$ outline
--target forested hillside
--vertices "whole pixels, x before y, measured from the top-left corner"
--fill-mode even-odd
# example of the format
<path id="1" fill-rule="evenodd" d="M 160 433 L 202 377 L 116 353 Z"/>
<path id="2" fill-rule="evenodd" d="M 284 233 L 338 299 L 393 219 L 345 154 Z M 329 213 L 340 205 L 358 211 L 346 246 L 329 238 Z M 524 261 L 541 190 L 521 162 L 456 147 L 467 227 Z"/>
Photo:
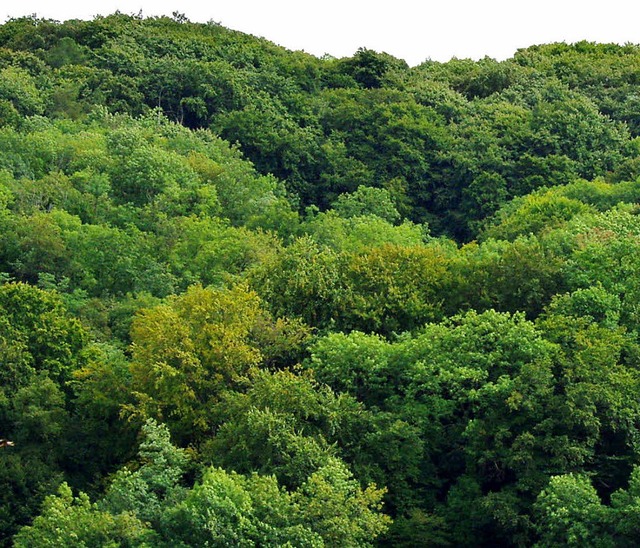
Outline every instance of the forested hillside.
<path id="1" fill-rule="evenodd" d="M 348 59 L 316 58 L 214 24 L 192 24 L 183 16 L 148 18 L 116 14 L 87 21 L 9 20 L 0 32 L 0 546 L 101 546 L 638 546 L 640 531 L 640 47 L 583 43 L 532 46 L 505 60 L 426 62 L 414 68 L 387 54 L 361 49 Z"/>

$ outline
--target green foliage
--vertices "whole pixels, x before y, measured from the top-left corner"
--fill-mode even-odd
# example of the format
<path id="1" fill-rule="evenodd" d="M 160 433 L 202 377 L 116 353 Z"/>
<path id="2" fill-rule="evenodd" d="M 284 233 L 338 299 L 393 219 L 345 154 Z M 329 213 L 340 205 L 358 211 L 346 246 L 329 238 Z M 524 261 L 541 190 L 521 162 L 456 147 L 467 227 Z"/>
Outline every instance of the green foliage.
<path id="1" fill-rule="evenodd" d="M 20 117 L 41 114 L 43 114 L 45 105 L 46 97 L 37 89 L 35 80 L 27 71 L 18 67 L 7 67 L 0 70 L 0 107 L 3 112 L 3 118 L 2 122 L 16 125 L 19 121 Z"/>
<path id="2" fill-rule="evenodd" d="M 400 246 L 420 246 L 426 237 L 425 230 L 420 226 L 407 221 L 399 226 L 394 226 L 387 221 L 375 215 L 367 215 L 344 218 L 331 211 L 313 216 L 301 225 L 301 229 L 306 231 L 314 240 L 321 245 L 329 247 L 337 251 L 343 251 L 361 253 L 386 244 L 394 244 Z"/>
<path id="3" fill-rule="evenodd" d="M 96 504 L 91 504 L 87 495 L 82 493 L 75 499 L 67 483 L 62 484 L 57 496 L 53 495 L 46 499 L 41 515 L 34 520 L 33 525 L 22 529 L 16 539 L 16 546 L 56 546 L 63 544 L 72 546 L 105 545 L 148 545 L 157 543 L 157 538 L 149 524 L 157 526 L 163 512 L 185 496 L 179 484 L 187 461 L 184 452 L 171 445 L 168 430 L 149 420 L 142 428 L 144 439 L 140 446 L 139 456 L 142 461 L 140 468 L 132 472 L 125 468 L 117 473 L 103 500 Z"/>
<path id="4" fill-rule="evenodd" d="M 637 541 L 638 521 L 640 517 L 639 507 L 640 499 L 640 469 L 637 465 L 632 468 L 627 489 L 621 489 L 612 494 L 611 499 L 611 504 L 614 524 L 616 535 L 630 545 Z"/>
<path id="5" fill-rule="evenodd" d="M 344 323 L 344 327 L 386 333 L 399 332 L 414 329 L 426 322 L 441 319 L 443 315 L 442 304 L 442 293 L 446 294 L 450 280 L 448 269 L 450 259 L 447 250 L 436 245 L 428 247 L 386 245 L 371 249 L 365 254 L 351 255 L 347 257 L 346 277 L 349 289 Z"/>
<path id="6" fill-rule="evenodd" d="M 308 237 L 303 237 L 295 241 L 251 273 L 251 283 L 270 306 L 275 316 L 297 316 L 311 326 L 326 325 L 341 311 L 340 299 L 343 292 L 338 266 L 339 256 L 331 250 L 321 247 Z"/>
<path id="7" fill-rule="evenodd" d="M 353 57 L 341 60 L 337 63 L 339 71 L 350 77 L 362 87 L 368 89 L 379 88 L 389 84 L 395 84 L 394 80 L 398 77 L 398 73 L 402 73 L 406 71 L 407 65 L 404 61 L 397 59 L 390 55 L 385 53 L 380 53 L 364 48 L 360 48 Z"/>
<path id="8" fill-rule="evenodd" d="M 315 472 L 297 491 L 290 493 L 280 487 L 274 477 L 253 475 L 247 477 L 210 467 L 205 473 L 201 483 L 195 486 L 184 501 L 169 513 L 167 528 L 173 542 L 179 541 L 187 545 L 225 545 L 252 546 L 257 545 L 316 546 L 331 546 L 337 543 L 346 546 L 371 546 L 375 538 L 385 531 L 389 520 L 378 513 L 381 491 L 372 487 L 362 490 L 344 467 L 336 461 Z"/>
<path id="9" fill-rule="evenodd" d="M 472 236 L 480 220 L 512 198 L 545 185 L 566 184 L 577 176 L 590 177 L 618 169 L 635 178 L 632 146 L 622 120 L 635 132 L 637 127 L 632 89 L 636 65 L 633 48 L 566 47 L 559 45 L 521 50 L 513 60 L 452 60 L 447 63 L 428 62 L 414 69 L 386 54 L 360 48 L 351 58 L 318 60 L 306 54 L 288 52 L 265 41 L 241 35 L 214 24 L 203 25 L 166 18 L 138 18 L 117 14 L 86 22 L 57 23 L 26 18 L 6 23 L 0 42 L 7 50 L 4 70 L 22 71 L 20 78 L 12 78 L 2 105 L 9 123 L 17 123 L 20 115 L 49 112 L 74 118 L 86 116 L 94 104 L 137 116 L 158 107 L 171 120 L 191 128 L 213 127 L 227 139 L 237 141 L 261 173 L 277 175 L 304 205 L 328 206 L 339 194 L 356 190 L 361 185 L 394 189 L 394 200 L 414 220 L 465 238 Z M 143 202 L 174 181 L 170 164 L 145 149 L 133 150 L 126 166 L 133 177 L 120 180 L 121 199 Z M 46 96 L 38 106 L 30 98 Z"/>
<path id="10" fill-rule="evenodd" d="M 214 468 L 206 469 L 201 480 L 191 490 L 180 486 L 187 461 L 185 452 L 171 445 L 167 428 L 148 420 L 142 429 L 144 437 L 139 450 L 140 467 L 133 471 L 124 468 L 117 473 L 104 498 L 92 504 L 83 492 L 75 499 L 67 483 L 61 485 L 58 494 L 47 498 L 40 516 L 29 526 L 22 529 L 15 539 L 16 546 L 56 546 L 61 543 L 73 546 L 101 545 L 166 546 L 173 545 L 190 546 L 206 544 L 252 546 L 257 544 L 296 546 L 330 546 L 339 541 L 346 546 L 369 546 L 388 526 L 389 518 L 379 513 L 383 491 L 372 486 L 362 489 L 343 464 L 334 459 L 310 475 L 300 488 L 291 492 L 282 488 L 274 476 L 241 475 Z"/>
<path id="11" fill-rule="evenodd" d="M 3 487 L 0 497 L 0 537 L 5 546 L 20 528 L 30 523 L 40 510 L 46 496 L 56 491 L 63 479 L 63 475 L 60 471 L 33 452 L 19 451 L 19 445 L 11 448 L 5 449 L 0 453 L 0 481 Z"/>
<path id="12" fill-rule="evenodd" d="M 190 492 L 185 501 L 175 508 L 167 519 L 171 542 L 180 542 L 187 546 L 208 545 L 221 546 L 225 545 L 246 546 L 264 545 L 269 546 L 325 546 L 323 539 L 306 523 L 302 523 L 296 515 L 299 511 L 297 504 L 287 492 L 281 489 L 274 477 L 253 475 L 246 477 L 233 473 L 226 473 L 223 469 L 209 468 L 200 483 Z"/>
<path id="13" fill-rule="evenodd" d="M 159 425 L 150 418 L 142 427 L 143 440 L 140 445 L 139 451 L 140 467 L 134 471 L 124 468 L 117 473 L 99 506 L 104 510 L 114 515 L 130 513 L 156 529 L 159 525 L 165 512 L 185 497 L 185 489 L 179 484 L 186 470 L 187 458 L 184 451 L 172 445 L 168 429 L 163 425 Z"/>
<path id="14" fill-rule="evenodd" d="M 0 286 L 0 307 L 3 348 L 9 359 L 3 360 L 2 375 L 2 386 L 12 393 L 19 387 L 28 384 L 38 371 L 44 373 L 61 384 L 69 379 L 72 371 L 84 363 L 81 351 L 87 340 L 86 333 L 78 321 L 69 316 L 60 298 L 57 294 L 19 283 L 10 283 Z"/>
<path id="15" fill-rule="evenodd" d="M 313 529 L 320 534 L 327 545 L 360 546 L 372 546 L 371 541 L 385 531 L 390 521 L 388 517 L 378 513 L 381 507 L 380 499 L 384 491 L 372 485 L 363 490 L 343 464 L 335 460 L 330 460 L 327 464 L 311 475 L 295 494 L 294 498 L 299 505 L 303 521 L 310 524 Z"/>
<path id="16" fill-rule="evenodd" d="M 129 514 L 114 515 L 96 510 L 84 493 L 75 498 L 67 484 L 63 484 L 60 488 L 57 496 L 53 495 L 46 499 L 42 514 L 38 516 L 32 525 L 22 529 L 15 539 L 15 546 L 21 547 L 40 546 L 58 546 L 62 545 L 75 547 L 92 546 L 144 545 L 153 539 L 143 522 Z"/>
<path id="17" fill-rule="evenodd" d="M 73 374 L 86 363 L 87 333 L 78 320 L 71 317 L 58 294 L 20 283 L 5 283 L 0 288 L 0 351 L 3 359 L 0 368 L 0 430 L 4 439 L 9 439 L 15 444 L 2 453 L 3 484 L 7 488 L 0 502 L 0 528 L 3 537 L 8 537 L 33 517 L 44 497 L 55 489 L 62 479 L 60 467 L 68 463 L 67 430 L 71 424 L 70 409 L 71 392 L 70 385 Z"/>
<path id="18" fill-rule="evenodd" d="M 365 215 L 374 215 L 390 223 L 394 223 L 398 221 L 400 216 L 392 200 L 391 195 L 387 189 L 361 186 L 354 192 L 349 194 L 343 194 L 338 197 L 332 207 L 340 217 L 347 218 L 357 217 Z"/>
<path id="19" fill-rule="evenodd" d="M 198 282 L 207 285 L 220 285 L 225 281 L 267 261 L 281 248 L 281 244 L 274 234 L 250 230 L 244 227 L 234 227 L 218 219 L 203 216 L 197 217 L 176 218 L 174 225 L 167 228 L 167 237 L 173 239 L 172 253 L 169 259 L 178 279 L 185 285 Z"/>
<path id="20" fill-rule="evenodd" d="M 507 61 L 455 59 L 413 67 L 384 53 L 361 49 L 346 59 L 316 58 L 211 23 L 195 24 L 177 11 L 171 18 L 117 14 L 62 23 L 30 17 L 9 20 L 0 27 L 0 432 L 0 451 L 0 533 L 3 545 L 243 545 L 298 546 L 537 545 L 636 546 L 638 524 L 640 270 L 638 46 L 584 43 L 531 46 Z M 142 423 L 144 442 L 136 459 L 136 433 Z M 172 446 L 168 431 L 189 453 Z"/>
<path id="21" fill-rule="evenodd" d="M 66 36 L 61 38 L 57 44 L 48 51 L 48 64 L 56 68 L 59 68 L 65 65 L 72 64 L 82 64 L 86 62 L 86 55 L 84 50 L 76 43 L 74 39 L 68 36 Z"/>
<path id="22" fill-rule="evenodd" d="M 529 66 L 549 76 L 557 77 L 573 89 L 578 89 L 592 99 L 605 114 L 615 119 L 624 121 L 637 136 L 638 121 L 633 112 L 636 99 L 628 94 L 630 87 L 634 85 L 637 66 L 637 46 L 629 44 L 624 46 L 612 44 L 596 44 L 582 41 L 571 45 L 563 43 L 535 46 L 521 50 L 515 56 L 515 61 L 522 66 Z"/>
<path id="23" fill-rule="evenodd" d="M 541 492 L 536 504 L 540 519 L 539 531 L 541 535 L 541 541 L 535 546 L 555 546 L 559 545 L 574 546 L 596 546 L 601 547 L 619 545 L 603 526 L 609 520 L 608 509 L 602 505 L 599 497 L 587 477 L 583 476 L 567 475 L 552 477 L 549 486 Z"/>
<path id="24" fill-rule="evenodd" d="M 631 397 L 638 381 L 635 369 L 618 364 L 626 341 L 614 326 L 590 327 L 581 319 L 557 316 L 558 331 L 552 332 L 551 317 L 540 324 L 543 331 L 521 317 L 489 312 L 480 315 L 471 313 L 442 324 L 427 325 L 420 334 L 391 344 L 377 337 L 355 333 L 329 335 L 315 343 L 309 364 L 319 379 L 338 390 L 346 391 L 373 408 L 389 410 L 420 428 L 425 453 L 405 453 L 413 447 L 406 427 L 403 434 L 404 466 L 414 458 L 421 466 L 412 481 L 436 489 L 437 479 L 431 476 L 433 468 L 456 480 L 448 490 L 447 506 L 440 510 L 449 522 L 456 543 L 468 544 L 500 532 L 508 538 L 531 539 L 532 531 L 529 515 L 532 501 L 554 471 L 594 466 L 598 471 L 598 485 L 621 484 L 605 463 L 623 462 L 635 453 L 635 428 L 621 424 L 639 412 Z M 392 493 L 400 484 L 394 473 L 406 479 L 412 468 L 399 465 L 399 461 L 385 468 Z M 600 298 L 615 308 L 615 300 L 595 291 L 576 294 L 576 304 L 584 302 L 595 308 Z M 436 520 L 423 534 L 437 534 Z M 381 434 L 386 452 L 391 451 L 390 440 Z M 394 492 L 396 505 L 402 500 L 400 491 Z M 468 521 L 455 521 L 461 513 L 469 517 Z M 607 318 L 594 310 L 594 319 Z M 437 503 L 425 511 L 438 509 Z M 612 438 L 619 440 L 609 447 Z M 607 364 L 603 370 L 597 364 Z"/>
<path id="25" fill-rule="evenodd" d="M 253 373 L 251 386 L 247 393 L 226 393 L 217 407 L 216 416 L 222 424 L 215 436 L 202 451 L 212 463 L 244 473 L 255 471 L 265 474 L 275 474 L 281 483 L 290 487 L 298 487 L 316 470 L 327 463 L 335 452 L 328 441 L 341 427 L 342 414 L 346 411 L 346 404 L 325 387 L 318 387 L 310 378 L 298 376 L 284 370 L 273 374 L 265 372 Z"/>
<path id="26" fill-rule="evenodd" d="M 505 312 L 524 311 L 532 319 L 541 312 L 543 306 L 551 296 L 565 289 L 567 283 L 564 276 L 564 258 L 562 254 L 557 254 L 543 241 L 532 235 L 526 237 L 518 237 L 512 242 L 501 240 L 489 240 L 478 246 L 474 242 L 461 248 L 459 255 L 455 257 L 453 271 L 462 278 L 459 283 L 461 289 L 452 299 L 461 300 L 460 306 L 464 311 L 467 307 L 478 310 L 494 309 Z"/>
<path id="27" fill-rule="evenodd" d="M 522 198 L 515 199 L 499 211 L 495 219 L 495 224 L 483 232 L 483 238 L 513 240 L 519 236 L 531 234 L 539 235 L 543 230 L 552 230 L 562 226 L 568 221 L 577 216 L 595 212 L 592 208 L 577 199 L 573 199 L 550 192 L 542 194 L 529 194 Z"/>
<path id="28" fill-rule="evenodd" d="M 121 414 L 123 406 L 132 404 L 134 399 L 128 360 L 121 350 L 111 345 L 103 343 L 94 344 L 87 351 L 87 363 L 80 369 L 74 371 L 73 379 L 70 383 L 73 390 L 73 410 L 71 418 L 66 423 L 63 439 L 68 448 L 64 463 L 69 473 L 69 480 L 83 489 L 95 488 L 95 482 L 104 475 L 112 473 L 115 467 L 135 455 L 137 424 L 122 420 Z"/>
<path id="29" fill-rule="evenodd" d="M 192 286 L 183 295 L 170 299 L 167 303 L 142 311 L 134 320 L 131 331 L 133 354 L 131 366 L 132 383 L 137 404 L 129 409 L 133 414 L 162 419 L 183 439 L 201 435 L 210 429 L 212 407 L 218 400 L 223 389 L 234 386 L 254 367 L 260 364 L 264 358 L 274 359 L 273 351 L 287 352 L 307 335 L 303 324 L 275 322 L 262 307 L 258 295 L 242 286 L 221 290 Z"/>

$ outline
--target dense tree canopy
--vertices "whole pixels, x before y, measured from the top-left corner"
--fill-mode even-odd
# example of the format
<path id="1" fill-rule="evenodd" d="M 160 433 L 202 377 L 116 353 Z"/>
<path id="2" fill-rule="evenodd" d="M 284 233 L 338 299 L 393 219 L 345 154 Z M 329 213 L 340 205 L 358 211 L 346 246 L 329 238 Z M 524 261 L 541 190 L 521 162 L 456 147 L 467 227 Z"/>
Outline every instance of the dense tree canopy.
<path id="1" fill-rule="evenodd" d="M 8 20 L 0 33 L 0 546 L 637 546 L 640 542 L 640 118 L 638 46 L 588 43 L 539 45 L 520 50 L 508 61 L 455 59 L 410 67 L 401 59 L 363 48 L 347 59 L 315 58 L 215 24 L 193 24 L 184 16 L 146 18 L 118 13 L 62 23 L 30 17 Z"/>

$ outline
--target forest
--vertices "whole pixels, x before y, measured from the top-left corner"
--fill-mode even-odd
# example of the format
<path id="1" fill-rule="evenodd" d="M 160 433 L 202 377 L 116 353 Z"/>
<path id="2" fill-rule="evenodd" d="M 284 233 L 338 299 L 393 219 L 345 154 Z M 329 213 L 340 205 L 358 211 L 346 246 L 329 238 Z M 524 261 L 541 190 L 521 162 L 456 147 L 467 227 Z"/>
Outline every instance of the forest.
<path id="1" fill-rule="evenodd" d="M 316 57 L 211 23 L 193 24 L 182 14 L 153 18 L 117 13 L 88 21 L 18 18 L 0 25 L 0 547 L 323 547 L 512 546 L 636 547 L 640 540 L 640 46 L 583 42 L 537 45 L 519 50 L 508 61 L 455 59 L 410 67 L 400 59 L 362 47 L 349 58 Z"/>

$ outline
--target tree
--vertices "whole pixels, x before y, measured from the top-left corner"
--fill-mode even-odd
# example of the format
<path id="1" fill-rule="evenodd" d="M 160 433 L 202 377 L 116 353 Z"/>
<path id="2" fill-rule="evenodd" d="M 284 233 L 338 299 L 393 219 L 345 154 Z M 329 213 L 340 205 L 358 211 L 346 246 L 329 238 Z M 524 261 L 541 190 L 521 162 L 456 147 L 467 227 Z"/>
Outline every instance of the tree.
<path id="1" fill-rule="evenodd" d="M 64 482 L 56 495 L 51 495 L 46 500 L 41 514 L 34 521 L 33 525 L 25 527 L 14 538 L 14 546 L 27 548 L 32 546 L 53 547 L 62 545 L 72 547 L 117 545 L 142 546 L 155 542 L 154 536 L 143 522 L 130 514 L 113 515 L 107 512 L 98 511 L 90 502 L 86 494 L 74 497 L 68 485 Z"/>
<path id="2" fill-rule="evenodd" d="M 375 215 L 364 215 L 347 218 L 342 218 L 333 211 L 315 214 L 300 226 L 306 232 L 319 244 L 340 252 L 352 252 L 360 254 L 367 252 L 373 248 L 391 244 L 401 246 L 420 246 L 427 237 L 426 227 L 406 221 L 399 226 L 395 226 L 383 219 Z"/>
<path id="3" fill-rule="evenodd" d="M 142 311 L 133 322 L 131 334 L 133 355 L 131 371 L 137 405 L 128 408 L 133 414 L 165 420 L 180 439 L 196 439 L 211 429 L 212 411 L 223 390 L 237 386 L 249 371 L 260 364 L 266 354 L 271 360 L 278 357 L 272 353 L 277 348 L 285 352 L 291 349 L 287 337 L 294 347 L 307 331 L 300 323 L 275 322 L 263 308 L 259 295 L 243 286 L 220 290 L 192 286 L 183 295 L 171 298 L 164 304 Z M 285 338 L 276 343 L 277 338 Z"/>
<path id="4" fill-rule="evenodd" d="M 380 501 L 384 491 L 371 484 L 363 490 L 345 466 L 337 460 L 331 460 L 323 467 L 311 475 L 294 496 L 299 505 L 300 518 L 313 529 L 320 534 L 327 545 L 358 546 L 373 546 L 372 541 L 387 529 L 390 522 L 389 517 L 379 513 L 382 505 Z"/>
<path id="5" fill-rule="evenodd" d="M 287 545 L 318 547 L 325 546 L 322 537 L 313 530 L 310 523 L 306 523 L 298 518 L 299 509 L 293 497 L 280 487 L 273 476 L 244 476 L 234 473 L 228 473 L 221 469 L 209 468 L 205 472 L 201 482 L 194 487 L 183 502 L 172 510 L 166 518 L 164 533 L 167 540 L 190 546 L 205 545 L 264 546 Z"/>
<path id="6" fill-rule="evenodd" d="M 46 101 L 46 96 L 42 91 L 37 88 L 36 81 L 27 71 L 18 67 L 13 66 L 0 69 L 0 104 L 5 112 L 3 121 L 11 123 L 17 124 L 19 117 L 43 114 Z M 11 117 L 10 113 L 16 113 Z"/>
<path id="7" fill-rule="evenodd" d="M 564 226 L 566 222 L 580 215 L 585 215 L 596 212 L 593 208 L 576 199 L 567 198 L 554 191 L 548 191 L 543 193 L 533 193 L 512 201 L 506 206 L 497 212 L 494 218 L 490 220 L 488 228 L 483 231 L 482 238 L 504 239 L 512 241 L 519 236 L 526 236 L 530 234 L 538 235 Z"/>
<path id="8" fill-rule="evenodd" d="M 355 55 L 350 58 L 341 60 L 338 64 L 338 67 L 341 71 L 350 76 L 361 86 L 367 89 L 378 88 L 382 87 L 386 84 L 392 83 L 396 74 L 404 71 L 408 68 L 407 63 L 386 53 L 378 53 L 372 50 L 365 48 L 359 48 Z"/>
<path id="9" fill-rule="evenodd" d="M 359 418 L 363 410 L 350 398 L 337 396 L 325 386 L 317 384 L 310 375 L 297 375 L 287 370 L 275 372 L 257 371 L 250 376 L 250 385 L 245 393 L 236 391 L 225 393 L 215 413 L 220 425 L 215 435 L 202 449 L 205 461 L 246 474 L 255 471 L 262 474 L 274 474 L 281 484 L 289 488 L 297 488 L 314 472 L 326 464 L 337 451 L 333 441 L 344 436 L 345 439 L 353 434 L 351 420 Z"/>
<path id="10" fill-rule="evenodd" d="M 339 256 L 330 249 L 324 248 L 307 236 L 298 239 L 279 253 L 270 258 L 252 272 L 250 278 L 251 284 L 266 302 L 275 316 L 298 317 L 312 327 L 329 325 L 333 319 L 341 313 L 343 305 L 341 301 L 345 292 L 340 270 Z"/>
<path id="11" fill-rule="evenodd" d="M 0 452 L 0 481 L 3 487 L 0 497 L 0 537 L 4 546 L 8 546 L 9 541 L 21 527 L 31 523 L 41 510 L 43 502 L 47 496 L 55 492 L 64 479 L 63 475 L 57 467 L 32 450 L 25 452 L 19 441 L 17 446 L 4 449 Z"/>
<path id="12" fill-rule="evenodd" d="M 386 244 L 359 254 L 346 255 L 345 276 L 347 289 L 343 316 L 338 324 L 340 328 L 354 329 L 385 334 L 413 330 L 427 322 L 443 318 L 443 297 L 449 293 L 449 285 L 452 280 L 449 270 L 450 254 L 446 247 L 435 244 L 427 246 L 407 246 Z"/>
<path id="13" fill-rule="evenodd" d="M 605 523 L 608 519 L 609 509 L 603 506 L 597 493 L 585 475 L 569 475 L 552 477 L 549 486 L 541 492 L 536 503 L 536 510 L 540 517 L 538 531 L 542 538 L 536 545 L 541 547 L 562 545 L 569 546 L 596 546 L 600 547 L 617 545 L 613 537 L 608 533 Z"/>
<path id="14" fill-rule="evenodd" d="M 71 377 L 72 372 L 84 363 L 82 351 L 87 342 L 88 336 L 78 320 L 71 318 L 58 294 L 21 283 L 9 283 L 0 286 L 0 310 L 5 321 L 0 324 L 7 351 L 14 359 L 3 363 L 2 384 L 13 393 L 17 387 L 23 386 L 33 379 L 36 372 L 43 372 L 62 387 Z"/>
<path id="15" fill-rule="evenodd" d="M 337 198 L 333 205 L 334 211 L 341 217 L 346 218 L 359 217 L 365 215 L 374 215 L 391 223 L 395 223 L 400 219 L 400 215 L 393 202 L 391 195 L 387 189 L 362 186 L 359 186 L 355 192 L 342 194 Z"/>
<path id="16" fill-rule="evenodd" d="M 142 429 L 144 438 L 140 446 L 139 456 L 142 462 L 140 468 L 134 471 L 123 469 L 117 473 L 104 498 L 98 503 L 91 503 L 88 496 L 81 492 L 76 499 L 67 483 L 63 483 L 57 495 L 52 495 L 46 499 L 41 515 L 34 520 L 33 524 L 22 529 L 15 539 L 16 546 L 58 546 L 62 544 L 71 546 L 140 545 L 157 544 L 158 538 L 151 527 L 157 527 L 164 512 L 184 497 L 184 490 L 179 483 L 185 470 L 187 459 L 183 451 L 171 445 L 168 429 L 152 421 L 147 421 Z"/>
<path id="17" fill-rule="evenodd" d="M 72 407 L 70 383 L 74 372 L 84 365 L 88 334 L 78 321 L 70 316 L 58 294 L 20 283 L 4 283 L 0 288 L 0 432 L 16 444 L 0 453 L 3 483 L 6 487 L 0 501 L 0 530 L 6 539 L 15 532 L 17 527 L 31 521 L 45 496 L 53 492 L 62 480 L 62 470 L 68 462 L 67 432 Z"/>
<path id="18" fill-rule="evenodd" d="M 138 453 L 141 464 L 139 468 L 134 470 L 123 468 L 116 475 L 100 504 L 101 508 L 113 514 L 130 513 L 157 529 L 166 510 L 182 500 L 187 490 L 182 485 L 182 479 L 187 469 L 188 457 L 185 451 L 174 446 L 171 442 L 169 431 L 165 426 L 157 423 L 152 419 L 148 419 L 142 427 L 143 438 Z"/>
<path id="19" fill-rule="evenodd" d="M 251 231 L 244 227 L 234 227 L 216 218 L 191 216 L 176 219 L 169 236 L 175 242 L 171 250 L 170 262 L 178 278 L 184 283 L 200 283 L 204 285 L 218 285 L 234 276 L 239 276 L 268 259 L 280 250 L 281 243 L 273 234 L 257 230 Z"/>

